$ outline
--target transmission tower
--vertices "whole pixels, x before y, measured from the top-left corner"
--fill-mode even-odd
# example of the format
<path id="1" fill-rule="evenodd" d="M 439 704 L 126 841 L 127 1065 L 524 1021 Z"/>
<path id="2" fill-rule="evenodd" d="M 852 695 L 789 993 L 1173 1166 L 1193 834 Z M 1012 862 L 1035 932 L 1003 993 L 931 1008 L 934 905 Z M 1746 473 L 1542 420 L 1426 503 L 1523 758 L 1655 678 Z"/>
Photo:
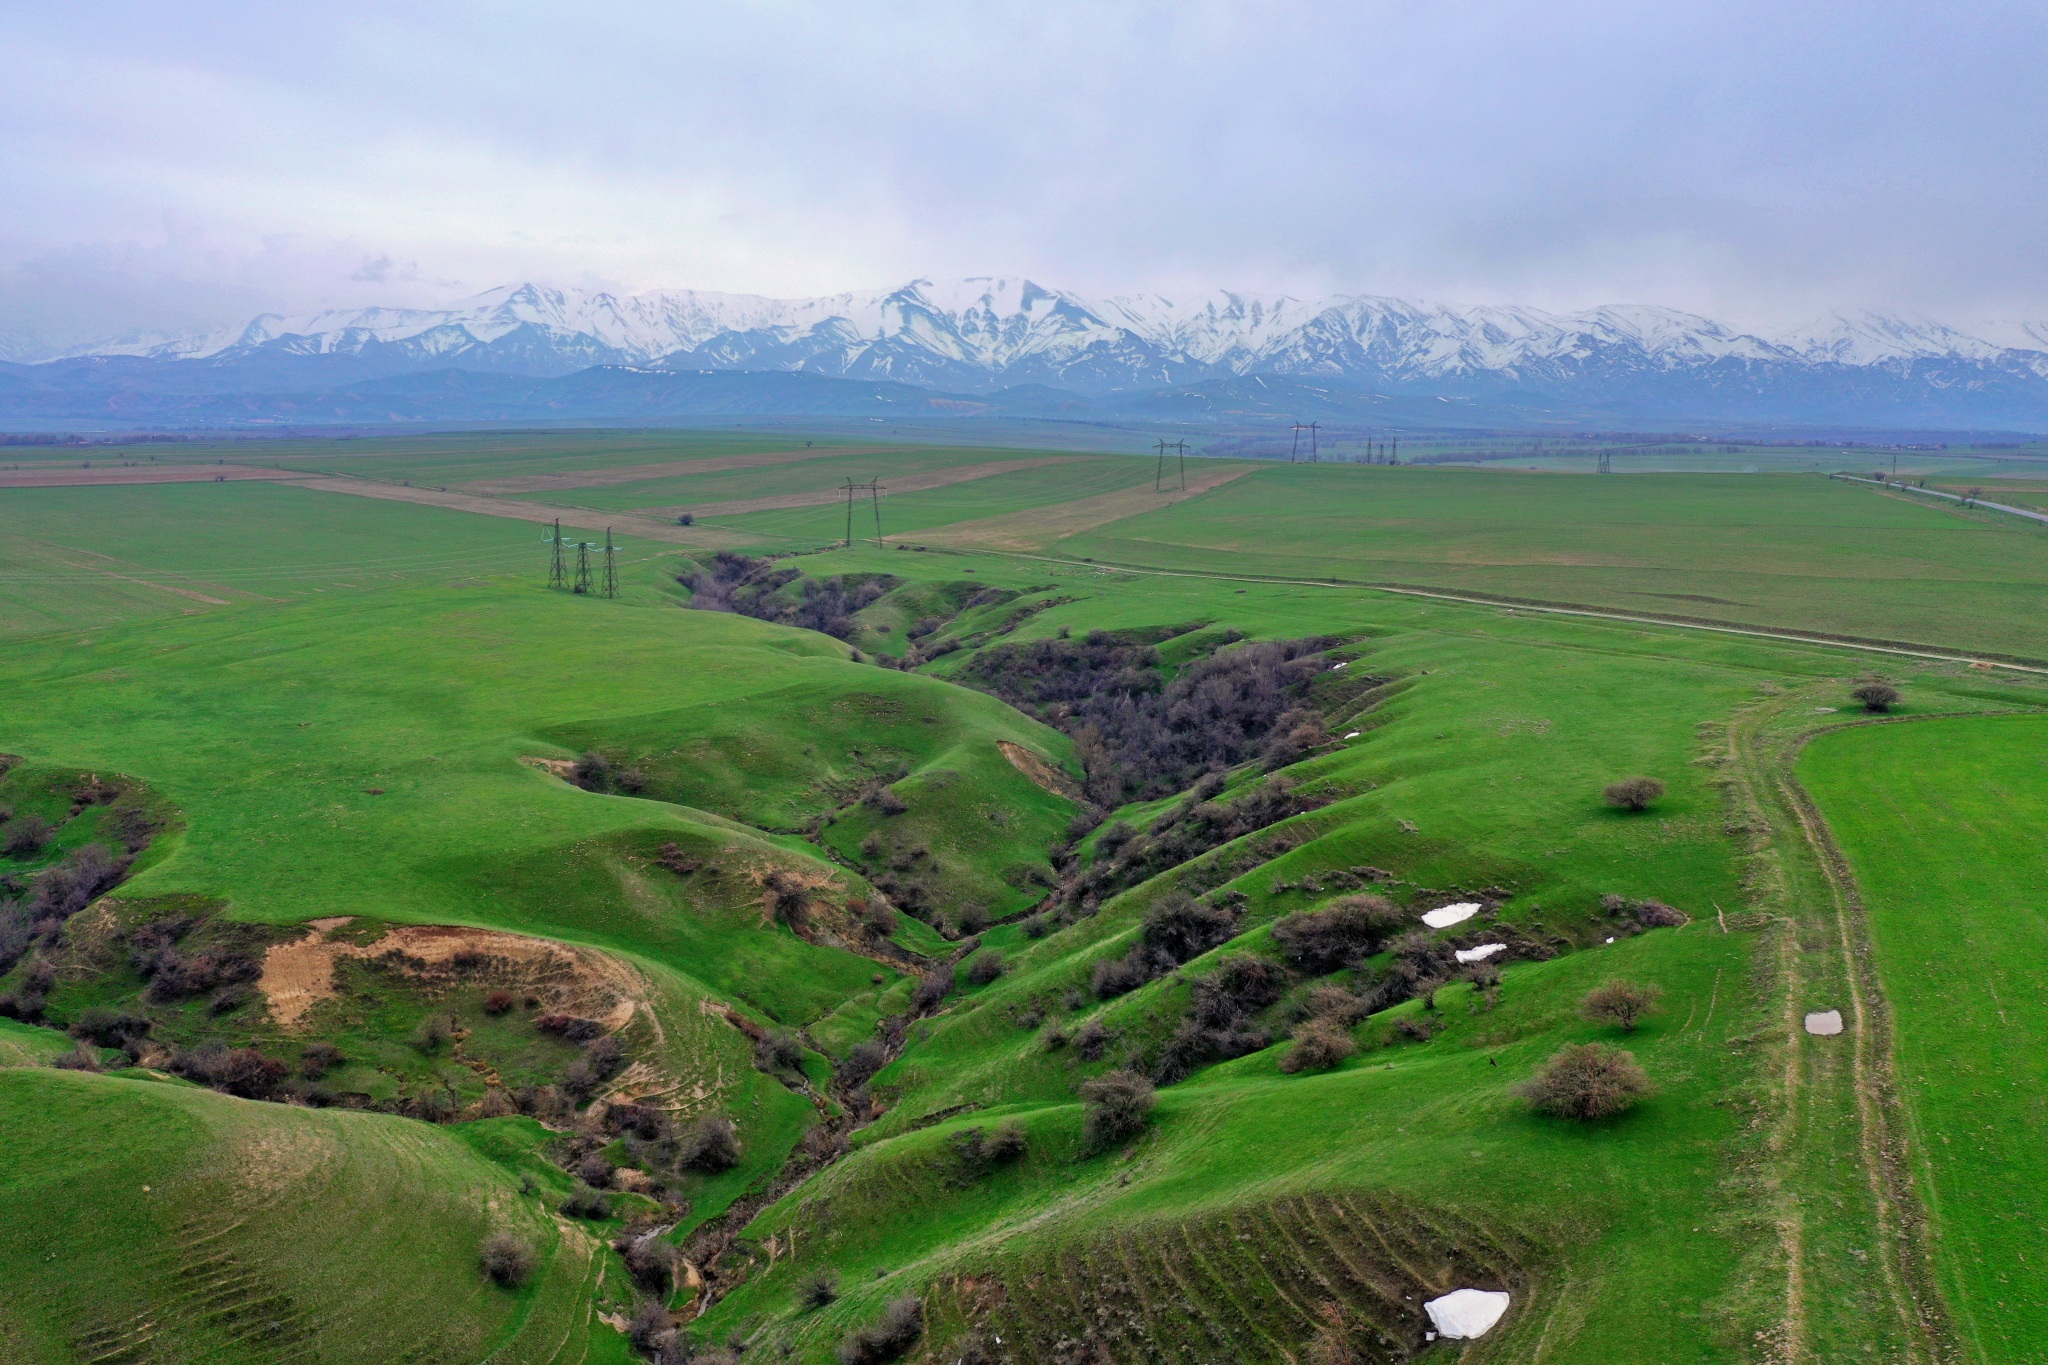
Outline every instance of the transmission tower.
<path id="1" fill-rule="evenodd" d="M 602 595 L 609 600 L 617 597 L 617 586 L 615 552 L 611 528 L 607 527 L 603 552 L 602 575 Z"/>
<path id="2" fill-rule="evenodd" d="M 1293 424 L 1293 446 L 1290 456 L 1291 464 L 1298 459 L 1301 433 L 1305 431 L 1309 433 L 1311 462 L 1319 462 L 1319 455 L 1317 438 L 1319 422 L 1304 424 L 1297 422 Z"/>
<path id="3" fill-rule="evenodd" d="M 1604 474 L 1612 472 L 1611 461 L 1611 453 L 1603 448 L 1598 454 L 1596 472 Z"/>
<path id="4" fill-rule="evenodd" d="M 1158 442 L 1158 461 L 1155 471 L 1155 492 L 1165 491 L 1163 486 L 1164 464 L 1165 455 L 1170 451 L 1177 453 L 1178 463 L 1178 491 L 1186 491 L 1185 464 L 1186 443 L 1184 439 L 1171 443 L 1165 442 L 1162 437 Z"/>
<path id="5" fill-rule="evenodd" d="M 580 595 L 586 595 L 591 591 L 592 581 L 589 552 L 591 547 L 588 541 L 578 541 L 577 546 L 577 562 L 573 593 Z"/>
<path id="6" fill-rule="evenodd" d="M 879 509 L 879 496 L 887 488 L 874 479 L 864 483 L 857 483 L 849 476 L 842 488 L 846 501 L 846 532 L 843 544 L 850 549 L 853 542 L 852 529 L 856 495 L 866 491 L 871 497 L 875 526 L 875 542 L 879 548 L 882 543 L 882 527 Z"/>
<path id="7" fill-rule="evenodd" d="M 548 585 L 550 589 L 561 589 L 567 587 L 567 581 L 562 538 L 559 518 L 555 518 L 553 525 L 551 540 L 551 565 Z"/>

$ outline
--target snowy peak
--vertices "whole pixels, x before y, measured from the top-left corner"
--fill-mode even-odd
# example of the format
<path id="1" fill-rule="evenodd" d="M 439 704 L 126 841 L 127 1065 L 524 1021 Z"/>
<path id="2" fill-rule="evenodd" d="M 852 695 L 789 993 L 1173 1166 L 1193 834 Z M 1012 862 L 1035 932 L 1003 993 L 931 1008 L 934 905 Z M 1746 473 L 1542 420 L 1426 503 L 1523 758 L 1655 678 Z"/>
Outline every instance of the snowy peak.
<path id="1" fill-rule="evenodd" d="M 1769 340 L 1687 312 L 1650 305 L 1611 305 L 1569 315 L 1513 306 L 1458 306 L 1367 294 L 1315 300 L 1218 290 L 1183 296 L 1135 294 L 1090 298 L 1021 277 L 983 276 L 954 280 L 914 279 L 894 288 L 791 299 L 681 289 L 624 295 L 526 282 L 492 289 L 438 309 L 374 307 L 289 317 L 263 315 L 242 326 L 182 336 L 133 336 L 69 353 L 230 364 L 345 359 L 376 374 L 451 367 L 546 375 L 606 364 L 685 370 L 798 371 L 968 389 L 1042 383 L 1094 392 L 1253 374 L 1341 380 L 1360 385 L 1577 382 L 1758 368 L 1774 372 L 1826 366 L 1902 368 L 1928 358 L 2048 377 L 2048 323 L 2005 324 L 2006 346 L 1919 316 L 1871 311 L 1834 313 Z"/>

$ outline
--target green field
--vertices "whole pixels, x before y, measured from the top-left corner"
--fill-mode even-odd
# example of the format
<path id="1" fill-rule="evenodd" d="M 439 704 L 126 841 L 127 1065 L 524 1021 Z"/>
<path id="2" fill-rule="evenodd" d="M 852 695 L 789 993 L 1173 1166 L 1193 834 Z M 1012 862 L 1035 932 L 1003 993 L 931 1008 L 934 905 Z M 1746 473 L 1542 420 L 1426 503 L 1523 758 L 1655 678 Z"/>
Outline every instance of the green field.
<path id="1" fill-rule="evenodd" d="M 2048 679 L 2028 671 L 1655 623 L 1654 615 L 2039 659 L 2040 533 L 1812 477 L 1202 464 L 1208 492 L 1154 494 L 1149 458 L 678 431 L 243 443 L 242 462 L 355 475 L 403 498 L 261 482 L 1 489 L 0 843 L 33 818 L 49 836 L 1 857 L 0 1100 L 0 1222 L 37 1231 L 1 1249 L 0 1345 L 10 1361 L 179 1360 L 623 1360 L 636 1294 L 614 1236 L 651 1238 L 685 1257 L 660 1295 L 697 1346 L 819 1363 L 904 1293 L 925 1307 L 913 1361 L 1223 1360 L 1714 1361 L 2029 1359 L 2048 1332 L 2023 1281 L 2037 1220 L 2023 1139 L 2048 1080 L 2012 1041 L 2039 995 L 2025 830 L 2048 794 L 2034 746 Z M 1191 794 L 1199 764 L 1122 810 L 1087 810 L 1106 736 L 1070 709 L 1120 695 L 1126 711 L 1254 642 L 1312 640 L 1289 704 L 1328 733 L 1281 758 L 1253 742 Z M 1276 924 L 1365 887 L 1416 913 L 1471 899 L 1480 917 L 1325 968 L 1288 967 Z M 1591 1040 L 1631 1049 L 1655 1086 L 1629 1113 L 1585 1124 L 1535 1113 L 1513 1090 L 1561 1047 Z M 685 604 L 717 547 L 784 557 L 784 606 L 862 594 L 833 635 Z M 1830 905 L 1826 840 L 1789 803 L 1792 759 L 1874 670 L 1903 688 L 1902 723 L 1823 736 L 1798 763 L 1863 890 L 1868 921 Z M 1033 718 L 965 682 L 1025 644 L 1073 660 L 1158 643 L 1156 652 Z M 548 590 L 536 504 L 584 531 L 610 514 L 657 513 L 624 540 L 617 599 Z M 835 548 L 844 506 L 817 501 L 673 524 L 678 508 L 811 495 L 868 476 L 954 479 L 885 502 L 886 544 Z M 1223 939 L 1118 990 L 1094 985 L 1178 891 L 1230 917 Z M 1134 1137 L 1089 1150 L 1078 1086 L 1124 1063 L 1159 1076 L 1158 1105 Z M 1514 1295 L 1501 1327 L 1467 1348 L 1424 1342 L 1420 1299 L 1475 1282 Z M 1166 1067 L 1214 984 L 1249 969 L 1283 982 L 1232 1018 L 1242 1042 Z M 1338 992 L 1379 1002 L 1346 1024 L 1355 1054 L 1326 1070 L 1283 1071 L 1289 1031 Z M 1855 980 L 1897 1031 L 1847 1051 L 1796 1026 Z M 60 925 L 42 907 L 82 849 L 127 839 L 135 861 Z M 1901 1220 L 1882 1157 L 1897 1134 L 1870 1078 L 1897 1054 L 1918 1192 Z M 1580 1017 L 1581 998 L 1614 977 L 1661 988 L 1661 1007 L 1631 1034 Z M 516 1293 L 482 1278 L 476 1243 L 508 1219 L 546 1254 Z M 205 1090 L 211 1047 L 276 1059 L 266 1101 Z M 1374 583 L 1579 605 L 1581 616 L 1381 591 Z M 977 1165 L 964 1135 L 1014 1122 L 1022 1157 Z M 1431 1000 L 1371 994 L 1425 959 L 1445 982 Z M 713 1115 L 734 1123 L 730 1158 L 703 1163 L 683 1150 Z M 1640 814 L 1604 803 L 1603 786 L 1639 774 L 1665 785 Z M 52 1070 L 70 1029 L 100 1038 L 99 1073 Z M 1448 955 L 1481 940 L 1511 944 L 1497 985 Z M 1177 833 L 1271 800 L 1277 813 L 1185 846 Z M 1109 837 L 1120 828 L 1173 853 L 1128 873 Z M 583 1180 L 605 1185 L 594 1220 L 561 1208 Z M 1161 721 L 1201 740 L 1223 722 Z M 1939 1304 L 1912 1298 L 1931 1263 Z"/>
<path id="2" fill-rule="evenodd" d="M 2035 1359 L 2048 1332 L 2048 1304 L 2033 1290 L 2047 1210 L 2038 1132 L 2048 1113 L 2048 1013 L 2037 966 L 2048 946 L 2043 900 L 2048 872 L 2034 833 L 2048 812 L 2048 727 L 2037 717 L 2006 717 L 1852 729 L 1829 735 L 1813 744 L 1799 770 L 1829 819 L 1862 891 L 1896 1022 L 1898 1069 L 1912 1121 L 1916 1170 L 1941 1233 L 1936 1244 L 1942 1291 L 1975 1360 L 2007 1362 Z"/>

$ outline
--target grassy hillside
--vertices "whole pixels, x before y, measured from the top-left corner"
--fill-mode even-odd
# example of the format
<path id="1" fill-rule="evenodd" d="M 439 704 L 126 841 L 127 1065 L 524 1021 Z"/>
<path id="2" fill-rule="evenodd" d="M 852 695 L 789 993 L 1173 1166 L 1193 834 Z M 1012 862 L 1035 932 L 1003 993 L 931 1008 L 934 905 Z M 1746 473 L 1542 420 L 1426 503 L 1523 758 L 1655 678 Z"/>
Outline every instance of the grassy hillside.
<path id="1" fill-rule="evenodd" d="M 1943 1290 L 1971 1359 L 2002 1362 L 2034 1359 L 2048 1334 L 2048 1305 L 2033 1292 L 2044 1215 L 2040 1146 L 2032 1137 L 2048 1112 L 2048 1017 L 2037 966 L 2048 949 L 2048 922 L 2043 915 L 2044 863 L 2033 833 L 2048 812 L 2041 772 L 2048 750 L 2048 723 L 2031 715 L 1854 728 L 1826 735 L 1812 744 L 1799 768 L 1840 842 L 1860 887 L 1895 1021 L 1900 1079 L 1909 1114 L 1916 1176 L 1939 1233 L 1936 1258 Z M 1839 1007 L 1845 1002 L 1815 1000 L 1812 1008 Z"/>
<path id="2" fill-rule="evenodd" d="M 606 1299 L 625 1293 L 590 1234 L 548 1216 L 539 1194 L 523 1194 L 518 1174 L 484 1158 L 452 1132 L 401 1119 L 259 1104 L 154 1081 L 17 1069 L 0 1071 L 0 1138 L 11 1156 L 0 1176 L 0 1271 L 10 1291 L 0 1298 L 0 1349 L 23 1365 L 61 1365 L 94 1359 L 389 1361 L 623 1362 L 623 1339 L 595 1319 Z M 478 1244 L 502 1229 L 534 1248 L 536 1267 L 528 1283 L 512 1290 L 492 1284 L 479 1269 Z"/>

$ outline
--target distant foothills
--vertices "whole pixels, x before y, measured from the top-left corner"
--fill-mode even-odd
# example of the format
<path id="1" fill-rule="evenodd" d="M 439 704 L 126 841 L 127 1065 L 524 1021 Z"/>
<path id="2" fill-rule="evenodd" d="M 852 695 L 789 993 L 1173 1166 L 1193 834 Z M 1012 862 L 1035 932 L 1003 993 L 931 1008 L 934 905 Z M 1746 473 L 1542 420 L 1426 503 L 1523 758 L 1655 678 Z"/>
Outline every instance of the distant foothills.
<path id="1" fill-rule="evenodd" d="M 797 300 L 682 290 L 623 295 L 524 284 L 494 289 L 444 309 L 368 308 L 289 318 L 267 314 L 238 327 L 189 334 L 128 336 L 49 355 L 17 344 L 0 368 L 0 422 L 95 421 L 178 426 L 404 422 L 648 420 L 732 415 L 1109 420 L 1234 425 L 1285 417 L 1424 428 L 1476 426 L 1814 424 L 1955 430 L 2048 431 L 2048 322 L 2007 324 L 1995 341 L 1916 316 L 1841 312 L 1768 339 L 1675 309 L 1630 305 L 1559 315 L 1513 306 L 1458 307 L 1365 295 L 1312 300 L 1217 292 L 1179 300 L 1150 295 L 1089 298 L 1018 279 L 978 278 Z"/>

